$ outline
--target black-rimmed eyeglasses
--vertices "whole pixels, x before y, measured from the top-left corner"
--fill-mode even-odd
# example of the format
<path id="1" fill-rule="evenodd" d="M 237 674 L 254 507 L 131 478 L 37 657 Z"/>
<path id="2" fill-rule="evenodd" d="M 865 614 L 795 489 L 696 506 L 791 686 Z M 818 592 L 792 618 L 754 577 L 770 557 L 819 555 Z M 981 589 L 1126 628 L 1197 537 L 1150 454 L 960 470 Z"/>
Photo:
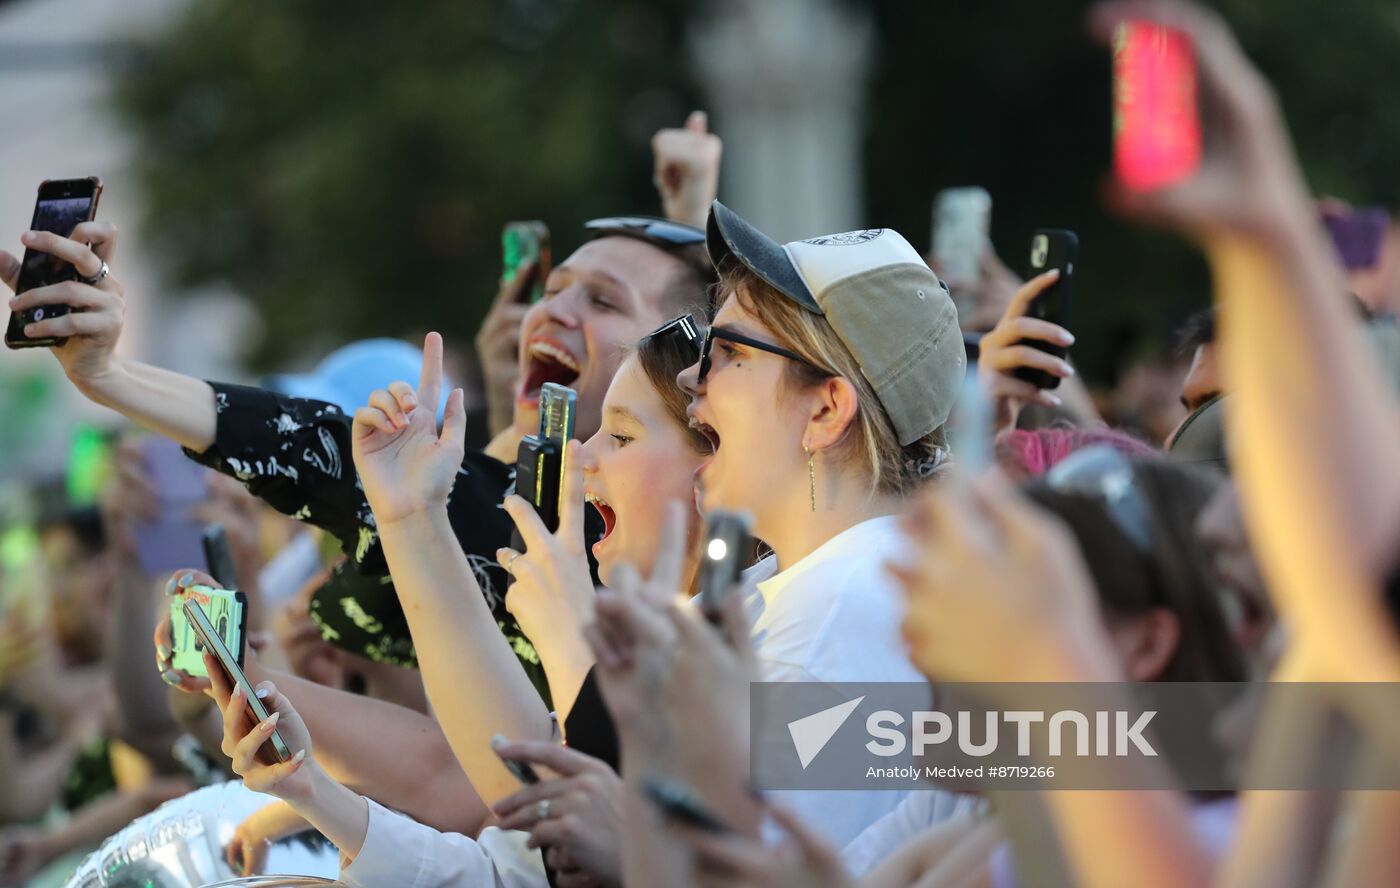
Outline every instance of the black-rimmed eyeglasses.
<path id="1" fill-rule="evenodd" d="M 789 359 L 818 370 L 822 369 L 794 352 L 774 344 L 755 339 L 720 326 L 712 324 L 706 330 L 700 350 L 698 381 L 704 381 L 711 367 L 711 349 L 716 338 L 734 342 Z"/>

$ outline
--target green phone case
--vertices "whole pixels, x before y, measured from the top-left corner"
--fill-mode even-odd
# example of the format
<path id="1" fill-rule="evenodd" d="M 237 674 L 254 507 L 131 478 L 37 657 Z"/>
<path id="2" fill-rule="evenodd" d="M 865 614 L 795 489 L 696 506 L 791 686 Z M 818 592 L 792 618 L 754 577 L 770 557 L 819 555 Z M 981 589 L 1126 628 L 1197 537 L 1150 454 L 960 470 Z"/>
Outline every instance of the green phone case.
<path id="1" fill-rule="evenodd" d="M 202 585 L 193 585 L 186 590 L 186 594 L 195 598 L 203 608 L 228 649 L 235 654 L 241 667 L 247 615 L 244 596 L 235 590 L 217 589 Z M 182 597 L 171 597 L 172 668 L 193 676 L 208 677 L 203 660 L 203 647 L 185 615 Z"/>

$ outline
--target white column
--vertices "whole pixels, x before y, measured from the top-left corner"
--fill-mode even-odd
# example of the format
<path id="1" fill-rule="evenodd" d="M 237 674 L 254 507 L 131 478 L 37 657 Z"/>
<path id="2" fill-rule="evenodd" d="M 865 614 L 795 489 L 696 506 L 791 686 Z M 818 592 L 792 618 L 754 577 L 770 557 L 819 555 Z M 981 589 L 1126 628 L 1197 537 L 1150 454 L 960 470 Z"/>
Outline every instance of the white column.
<path id="1" fill-rule="evenodd" d="M 868 13 L 855 5 L 834 0 L 719 0 L 710 16 L 694 24 L 690 51 L 706 92 L 713 128 L 726 142 L 720 197 L 729 206 L 779 241 L 864 227 L 861 173 L 861 128 L 873 30 Z"/>

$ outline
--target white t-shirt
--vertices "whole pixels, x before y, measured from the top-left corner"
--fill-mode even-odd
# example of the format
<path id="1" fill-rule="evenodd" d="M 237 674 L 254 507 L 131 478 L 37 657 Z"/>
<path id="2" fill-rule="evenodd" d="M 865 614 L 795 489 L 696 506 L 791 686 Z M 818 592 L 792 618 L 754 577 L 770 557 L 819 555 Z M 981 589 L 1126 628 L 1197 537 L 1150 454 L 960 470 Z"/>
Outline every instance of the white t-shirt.
<path id="1" fill-rule="evenodd" d="M 882 516 L 850 527 L 783 571 L 775 573 L 776 559 L 771 556 L 755 565 L 744 577 L 749 581 L 745 604 L 762 681 L 833 682 L 925 682 L 908 658 L 899 632 L 904 608 L 902 594 L 882 566 L 905 542 L 894 516 Z M 870 825 L 897 807 L 909 791 L 811 791 L 781 790 L 769 794 L 795 810 L 839 849 Z"/>

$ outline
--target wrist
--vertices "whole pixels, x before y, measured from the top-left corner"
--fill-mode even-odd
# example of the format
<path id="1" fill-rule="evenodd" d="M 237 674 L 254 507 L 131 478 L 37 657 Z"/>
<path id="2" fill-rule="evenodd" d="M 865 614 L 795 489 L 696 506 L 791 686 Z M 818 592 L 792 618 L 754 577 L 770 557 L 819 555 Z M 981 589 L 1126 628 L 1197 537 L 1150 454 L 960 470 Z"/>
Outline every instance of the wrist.
<path id="1" fill-rule="evenodd" d="M 444 530 L 455 538 L 448 517 L 445 502 L 426 503 L 386 520 L 377 521 L 376 528 L 382 540 L 399 535 L 415 535 L 439 533 Z"/>
<path id="2" fill-rule="evenodd" d="M 107 407 L 112 402 L 112 392 L 120 385 L 120 381 L 125 375 L 125 366 L 122 360 L 115 355 L 110 355 L 95 368 L 81 368 L 76 364 L 64 367 L 70 380 L 87 399 Z"/>

